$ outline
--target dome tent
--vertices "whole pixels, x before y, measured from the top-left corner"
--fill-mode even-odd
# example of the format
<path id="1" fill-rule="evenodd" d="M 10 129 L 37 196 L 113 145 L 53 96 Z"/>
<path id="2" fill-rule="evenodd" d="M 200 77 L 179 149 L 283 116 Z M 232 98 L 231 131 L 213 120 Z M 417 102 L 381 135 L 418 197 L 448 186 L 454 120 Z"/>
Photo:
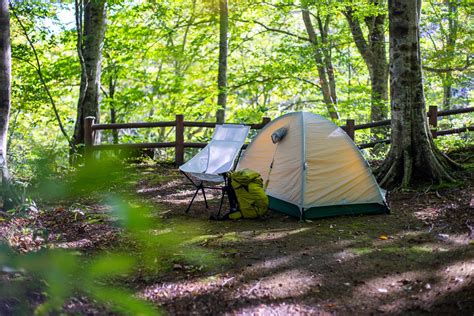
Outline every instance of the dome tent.
<path id="1" fill-rule="evenodd" d="M 276 119 L 264 127 L 247 148 L 238 163 L 237 170 L 248 168 L 259 172 L 262 176 L 269 199 L 269 208 L 278 211 L 302 218 L 315 218 L 342 215 L 376 213 L 389 213 L 382 191 L 378 185 L 367 163 L 350 137 L 339 127 L 321 116 L 306 112 L 297 112 L 284 115 Z"/>

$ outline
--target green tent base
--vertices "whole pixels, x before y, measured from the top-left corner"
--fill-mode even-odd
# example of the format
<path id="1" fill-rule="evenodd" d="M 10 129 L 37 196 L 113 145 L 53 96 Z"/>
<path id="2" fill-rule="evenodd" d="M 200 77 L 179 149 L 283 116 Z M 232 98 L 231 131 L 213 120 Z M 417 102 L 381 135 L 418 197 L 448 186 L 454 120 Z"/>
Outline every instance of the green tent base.
<path id="1" fill-rule="evenodd" d="M 311 219 L 347 215 L 372 214 L 389 214 L 390 212 L 388 207 L 384 205 L 373 203 L 367 203 L 363 204 L 339 205 L 316 207 L 312 207 L 304 211 L 304 219 Z M 300 218 L 301 216 L 299 207 L 295 205 L 270 196 L 269 197 L 269 208 L 276 211 L 292 216 Z"/>

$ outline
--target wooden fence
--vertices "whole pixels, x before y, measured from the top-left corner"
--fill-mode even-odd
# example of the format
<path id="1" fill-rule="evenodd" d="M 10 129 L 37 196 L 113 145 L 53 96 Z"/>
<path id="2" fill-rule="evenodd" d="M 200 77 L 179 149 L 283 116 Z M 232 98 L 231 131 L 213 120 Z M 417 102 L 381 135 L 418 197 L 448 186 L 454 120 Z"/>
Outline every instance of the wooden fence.
<path id="1" fill-rule="evenodd" d="M 84 126 L 85 136 L 85 142 L 86 156 L 95 150 L 139 149 L 146 148 L 166 148 L 175 147 L 175 164 L 180 165 L 184 162 L 184 152 L 185 148 L 202 148 L 206 146 L 206 143 L 184 142 L 184 127 L 215 128 L 216 124 L 223 124 L 220 122 L 199 122 L 185 121 L 183 115 L 180 114 L 175 116 L 175 120 L 166 122 L 149 122 L 127 123 L 99 124 L 95 124 L 95 117 L 86 117 Z M 156 127 L 175 127 L 175 142 L 144 143 L 116 144 L 94 144 L 95 132 L 99 130 L 112 130 L 136 128 L 152 128 Z M 261 129 L 272 120 L 268 117 L 264 117 L 261 123 L 251 124 L 246 124 L 252 129 Z M 216 115 L 217 118 L 223 118 L 222 112 Z"/>
<path id="2" fill-rule="evenodd" d="M 115 123 L 111 124 L 95 124 L 95 117 L 86 117 L 84 126 L 86 155 L 90 155 L 94 150 L 140 149 L 143 148 L 175 148 L 175 162 L 178 166 L 184 162 L 184 152 L 185 148 L 201 148 L 206 147 L 207 143 L 185 142 L 184 137 L 184 131 L 185 127 L 190 127 L 213 128 L 218 124 L 222 123 L 223 113 L 221 112 L 216 115 L 219 121 L 213 122 L 199 122 L 185 121 L 183 115 L 176 115 L 174 121 L 162 122 Z M 175 127 L 175 142 L 143 143 L 113 144 L 94 144 L 95 135 L 96 131 L 103 130 L 112 130 L 136 128 L 154 128 L 157 127 Z M 438 122 L 439 117 L 465 113 L 474 112 L 474 107 L 442 111 L 438 111 L 436 106 L 430 106 L 427 114 L 432 134 L 434 138 L 441 136 L 469 131 L 474 131 L 474 126 L 469 126 L 441 131 L 437 130 Z M 391 120 L 386 120 L 356 125 L 354 119 L 346 119 L 346 125 L 341 126 L 352 139 L 355 140 L 355 131 L 359 130 L 386 126 L 390 126 Z M 380 143 L 389 143 L 390 139 L 385 139 L 362 144 L 358 144 L 358 148 L 370 148 Z M 270 118 L 264 117 L 261 123 L 251 124 L 245 124 L 254 129 L 260 129 L 270 122 Z"/>
<path id="3" fill-rule="evenodd" d="M 466 126 L 464 127 L 446 130 L 437 130 L 438 126 L 438 118 L 441 117 L 472 112 L 474 112 L 474 107 L 465 108 L 449 110 L 439 111 L 437 106 L 430 106 L 427 114 L 430 127 L 433 138 L 437 138 L 438 136 L 442 136 L 451 134 L 455 134 L 470 131 L 474 131 L 474 126 Z M 355 131 L 358 130 L 379 127 L 386 126 L 390 126 L 391 122 L 389 119 L 380 121 L 356 125 L 355 124 L 355 120 L 347 119 L 346 121 L 346 125 L 341 127 L 345 129 L 346 132 L 354 141 L 355 137 Z M 359 149 L 367 148 L 371 148 L 380 143 L 389 143 L 391 139 L 384 139 L 362 144 L 358 144 Z"/>

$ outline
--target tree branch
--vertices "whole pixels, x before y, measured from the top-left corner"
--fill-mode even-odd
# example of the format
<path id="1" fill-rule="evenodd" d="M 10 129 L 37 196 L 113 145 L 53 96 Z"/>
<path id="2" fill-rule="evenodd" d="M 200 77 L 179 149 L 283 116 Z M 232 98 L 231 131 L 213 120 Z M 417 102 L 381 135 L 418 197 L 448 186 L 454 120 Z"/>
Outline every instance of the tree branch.
<path id="1" fill-rule="evenodd" d="M 107 92 L 101 84 L 100 85 L 100 89 L 107 99 L 109 98 L 109 96 Z"/>
<path id="2" fill-rule="evenodd" d="M 463 71 L 468 69 L 472 66 L 473 62 L 472 64 L 469 54 L 467 57 L 466 55 L 466 63 L 464 66 L 460 67 L 439 68 L 436 68 L 423 65 L 422 69 L 430 72 L 441 73 L 445 73 L 457 71 Z"/>
<path id="3" fill-rule="evenodd" d="M 310 39 L 287 31 L 270 27 L 256 20 L 250 20 L 252 21 L 244 20 L 238 20 L 241 22 L 249 22 L 257 24 L 261 26 L 267 30 L 268 31 L 279 33 L 294 37 L 299 39 L 300 40 L 308 42 L 310 42 Z"/>
<path id="4" fill-rule="evenodd" d="M 285 103 L 279 103 L 281 104 L 279 105 L 284 107 L 280 110 L 282 111 L 285 111 L 291 108 L 296 105 L 300 104 L 311 103 L 317 103 L 322 101 L 319 99 L 315 99 L 313 100 L 301 100 Z"/>
<path id="5" fill-rule="evenodd" d="M 69 145 L 72 146 L 72 144 L 63 125 L 58 111 L 55 102 L 45 81 L 42 73 L 41 64 L 36 50 L 30 37 L 29 36 L 27 31 L 25 27 L 18 16 L 12 2 L 10 2 L 10 8 L 12 12 L 19 24 L 32 50 L 35 57 L 36 65 L 36 71 L 41 82 L 49 99 L 61 132 L 66 139 Z"/>
<path id="6" fill-rule="evenodd" d="M 316 33 L 312 24 L 309 11 L 307 8 L 303 8 L 302 13 L 303 21 L 305 25 L 309 38 L 309 40 L 312 44 L 317 46 L 318 45 L 318 41 Z"/>
<path id="7" fill-rule="evenodd" d="M 360 53 L 368 66 L 372 64 L 373 55 L 366 40 L 365 39 L 359 22 L 354 17 L 352 13 L 352 9 L 348 8 L 347 10 L 343 11 L 343 13 L 346 17 L 347 20 L 356 45 Z"/>
<path id="8" fill-rule="evenodd" d="M 320 89 L 321 87 L 320 85 L 309 80 L 304 78 L 298 77 L 293 77 L 297 80 L 304 82 Z"/>
<path id="9" fill-rule="evenodd" d="M 229 87 L 229 91 L 230 90 L 236 89 L 249 84 L 256 83 L 262 83 L 276 81 L 278 80 L 291 79 L 291 77 L 269 77 L 267 78 L 259 79 L 255 79 L 249 80 L 245 82 L 232 86 Z"/>
<path id="10" fill-rule="evenodd" d="M 436 73 L 445 73 L 457 71 L 463 71 L 469 69 L 472 64 L 473 63 L 469 63 L 462 67 L 438 68 L 435 68 L 427 66 L 423 66 L 423 70 Z"/>

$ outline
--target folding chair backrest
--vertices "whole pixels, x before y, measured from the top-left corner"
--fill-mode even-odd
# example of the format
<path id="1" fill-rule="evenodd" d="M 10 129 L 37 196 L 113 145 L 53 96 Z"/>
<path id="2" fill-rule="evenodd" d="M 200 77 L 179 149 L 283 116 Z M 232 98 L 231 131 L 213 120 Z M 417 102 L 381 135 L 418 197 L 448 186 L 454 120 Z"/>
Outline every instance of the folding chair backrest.
<path id="1" fill-rule="evenodd" d="M 225 125 L 217 125 L 212 138 L 208 145 L 190 160 L 180 167 L 180 170 L 199 177 L 198 174 L 203 174 L 216 175 L 227 172 L 232 170 L 233 166 L 241 148 L 244 143 L 250 128 L 249 126 L 223 124 Z"/>
<path id="2" fill-rule="evenodd" d="M 243 144 L 246 138 L 249 131 L 249 127 L 242 125 L 232 125 L 227 124 L 223 125 L 217 125 L 213 135 L 211 141 L 217 140 L 218 141 L 233 141 L 238 142 Z"/>

